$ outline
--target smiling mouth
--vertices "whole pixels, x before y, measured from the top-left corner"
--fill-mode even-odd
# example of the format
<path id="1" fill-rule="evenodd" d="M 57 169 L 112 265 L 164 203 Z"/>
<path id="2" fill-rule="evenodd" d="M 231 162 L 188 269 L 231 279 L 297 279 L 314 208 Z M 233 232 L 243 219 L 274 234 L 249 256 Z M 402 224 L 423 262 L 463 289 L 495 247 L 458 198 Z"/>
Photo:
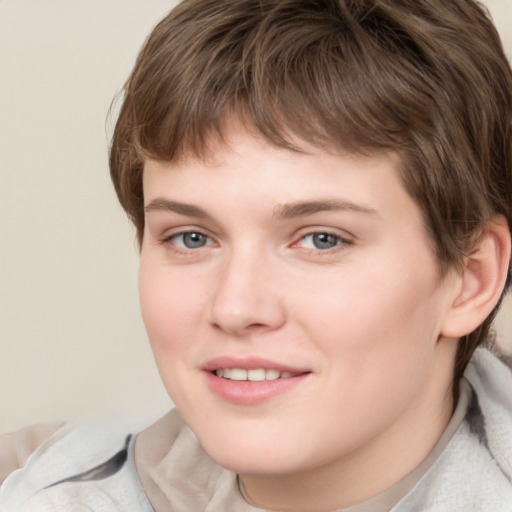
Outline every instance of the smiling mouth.
<path id="1" fill-rule="evenodd" d="M 302 373 L 294 373 L 286 371 L 281 371 L 274 369 L 266 369 L 262 368 L 256 369 L 248 369 L 250 370 L 235 368 L 218 368 L 213 373 L 218 376 L 228 380 L 237 381 L 249 381 L 253 382 L 270 381 L 280 379 L 292 378 L 304 374 Z"/>
<path id="2" fill-rule="evenodd" d="M 237 405 L 247 406 L 260 404 L 286 393 L 290 392 L 311 376 L 312 370 L 295 367 L 288 367 L 275 362 L 267 361 L 260 358 L 248 358 L 236 361 L 232 358 L 227 357 L 209 361 L 204 367 L 207 385 L 211 391 L 225 401 Z"/>

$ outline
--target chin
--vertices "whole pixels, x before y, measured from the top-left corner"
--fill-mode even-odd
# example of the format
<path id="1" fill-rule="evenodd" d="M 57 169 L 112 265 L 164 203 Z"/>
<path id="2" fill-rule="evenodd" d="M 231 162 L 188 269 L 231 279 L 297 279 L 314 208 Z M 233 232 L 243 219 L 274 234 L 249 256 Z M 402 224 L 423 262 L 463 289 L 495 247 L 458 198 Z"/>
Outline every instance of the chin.
<path id="1" fill-rule="evenodd" d="M 216 436 L 209 435 L 203 438 L 199 435 L 199 440 L 203 448 L 214 461 L 224 468 L 240 474 L 246 474 L 275 475 L 292 473 L 305 468 L 305 453 L 297 448 L 300 444 L 289 437 L 288 442 L 284 443 L 281 435 L 275 434 L 270 442 L 260 436 L 240 435 L 243 430 L 242 427 L 238 435 Z"/>
<path id="2" fill-rule="evenodd" d="M 211 454 L 207 451 L 215 462 L 224 468 L 239 474 L 256 475 L 283 475 L 293 473 L 302 469 L 297 462 L 289 459 L 284 461 L 279 457 L 266 456 L 262 457 L 260 449 L 260 453 L 256 453 L 244 452 L 243 457 L 239 454 L 235 455 L 231 455 L 223 453 L 217 453 Z"/>

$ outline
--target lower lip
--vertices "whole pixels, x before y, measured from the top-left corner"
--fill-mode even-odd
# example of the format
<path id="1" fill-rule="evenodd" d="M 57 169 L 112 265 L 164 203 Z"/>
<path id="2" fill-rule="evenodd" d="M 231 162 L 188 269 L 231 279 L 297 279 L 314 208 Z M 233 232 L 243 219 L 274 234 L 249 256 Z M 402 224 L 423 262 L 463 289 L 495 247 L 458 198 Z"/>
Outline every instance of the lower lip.
<path id="1" fill-rule="evenodd" d="M 294 388 L 308 377 L 308 373 L 288 378 L 279 378 L 274 380 L 256 381 L 236 381 L 219 377 L 214 372 L 205 372 L 208 385 L 211 391 L 223 399 L 234 404 L 245 405 L 253 405 L 264 402 L 289 391 Z"/>

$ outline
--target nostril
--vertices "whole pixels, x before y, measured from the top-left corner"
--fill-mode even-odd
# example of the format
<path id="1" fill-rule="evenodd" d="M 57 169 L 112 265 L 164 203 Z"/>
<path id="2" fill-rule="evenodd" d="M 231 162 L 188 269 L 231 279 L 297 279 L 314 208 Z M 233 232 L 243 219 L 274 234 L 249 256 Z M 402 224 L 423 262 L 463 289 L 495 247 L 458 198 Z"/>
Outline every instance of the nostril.
<path id="1" fill-rule="evenodd" d="M 249 325 L 248 324 L 247 329 L 255 329 L 253 330 L 260 329 L 268 327 L 264 324 L 260 323 L 253 323 Z"/>
<path id="2" fill-rule="evenodd" d="M 261 331 L 269 329 L 269 326 L 262 323 L 252 323 L 235 330 L 241 334 L 249 332 Z M 216 322 L 212 323 L 212 325 L 215 330 L 227 331 L 226 327 Z"/>

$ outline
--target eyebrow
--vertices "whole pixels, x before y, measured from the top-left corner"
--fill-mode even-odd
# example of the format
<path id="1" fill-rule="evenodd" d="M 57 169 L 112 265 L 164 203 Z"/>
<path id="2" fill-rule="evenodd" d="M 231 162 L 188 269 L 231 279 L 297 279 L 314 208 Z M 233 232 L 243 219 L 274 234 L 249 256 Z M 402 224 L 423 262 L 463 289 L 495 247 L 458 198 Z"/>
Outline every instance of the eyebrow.
<path id="1" fill-rule="evenodd" d="M 277 219 L 286 219 L 310 215 L 321 212 L 328 211 L 352 211 L 371 215 L 378 216 L 378 212 L 374 208 L 344 200 L 334 199 L 324 199 L 326 200 L 303 201 L 296 202 L 279 205 L 274 208 L 273 217 Z M 210 216 L 205 210 L 199 207 L 188 203 L 183 203 L 162 198 L 158 198 L 153 200 L 144 208 L 145 212 L 158 211 L 168 211 L 189 217 L 204 218 L 209 218 Z"/>
<path id="2" fill-rule="evenodd" d="M 151 201 L 144 209 L 145 212 L 158 211 L 168 211 L 191 217 L 202 218 L 206 218 L 210 216 L 206 211 L 201 208 L 191 204 L 173 201 L 161 198 L 158 198 Z"/>
<path id="3" fill-rule="evenodd" d="M 324 199 L 326 200 L 303 201 L 279 205 L 274 209 L 274 217 L 280 219 L 285 219 L 310 215 L 321 212 L 328 211 L 340 211 L 347 210 L 375 216 L 379 216 L 378 212 L 373 208 L 355 203 L 350 201 L 335 199 Z"/>

